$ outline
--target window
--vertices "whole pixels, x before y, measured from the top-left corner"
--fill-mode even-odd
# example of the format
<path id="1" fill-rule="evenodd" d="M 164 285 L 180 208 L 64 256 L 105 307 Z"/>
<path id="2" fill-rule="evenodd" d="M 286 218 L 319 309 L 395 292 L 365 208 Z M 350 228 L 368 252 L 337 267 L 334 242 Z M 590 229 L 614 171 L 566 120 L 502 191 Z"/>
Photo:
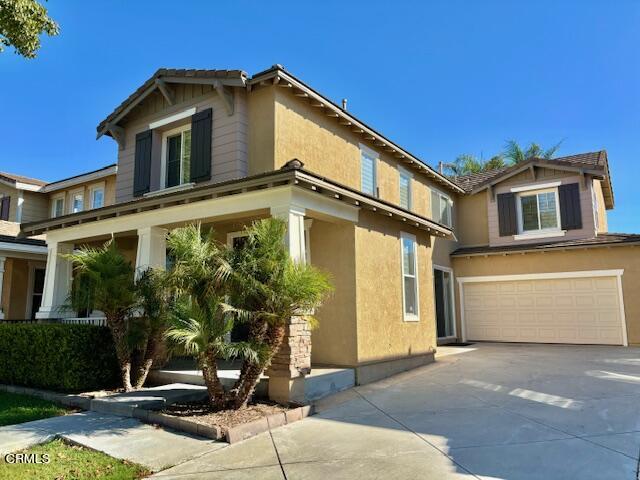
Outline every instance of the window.
<path id="1" fill-rule="evenodd" d="M 84 207 L 84 195 L 81 191 L 77 193 L 72 193 L 72 198 L 71 213 L 77 213 L 83 211 Z"/>
<path id="2" fill-rule="evenodd" d="M 377 153 L 363 145 L 360 146 L 361 154 L 361 192 L 374 196 L 377 196 L 376 163 L 378 157 Z"/>
<path id="3" fill-rule="evenodd" d="M 519 195 L 517 205 L 518 205 L 519 225 L 521 233 L 558 230 L 559 228 L 559 214 L 558 207 L 557 190 L 549 190 L 523 193 Z"/>
<path id="4" fill-rule="evenodd" d="M 90 194 L 91 202 L 91 208 L 93 209 L 100 208 L 104 206 L 104 188 L 105 187 L 101 186 L 91 188 L 91 196 Z"/>
<path id="5" fill-rule="evenodd" d="M 3 196 L 0 196 L 0 220 L 7 221 L 9 220 L 10 206 L 10 200 L 11 200 L 10 196 L 5 195 L 1 195 Z"/>
<path id="6" fill-rule="evenodd" d="M 165 188 L 173 187 L 190 182 L 191 174 L 190 168 L 191 140 L 191 132 L 190 125 L 166 132 L 163 136 L 163 183 Z"/>
<path id="7" fill-rule="evenodd" d="M 415 236 L 402 232 L 401 237 L 402 275 L 403 301 L 403 316 L 405 321 L 419 321 L 418 304 L 418 290 L 417 267 L 417 253 Z"/>
<path id="8" fill-rule="evenodd" d="M 64 198 L 65 197 L 61 196 L 53 199 L 52 210 L 52 217 L 58 217 L 63 215 L 64 213 Z"/>
<path id="9" fill-rule="evenodd" d="M 412 175 L 404 169 L 400 167 L 399 172 L 399 184 L 400 202 L 400 206 L 406 209 L 411 209 L 412 205 L 412 191 L 411 189 Z"/>
<path id="10" fill-rule="evenodd" d="M 452 201 L 448 196 L 436 190 L 431 189 L 431 203 L 432 219 L 435 221 L 448 227 L 452 227 Z"/>

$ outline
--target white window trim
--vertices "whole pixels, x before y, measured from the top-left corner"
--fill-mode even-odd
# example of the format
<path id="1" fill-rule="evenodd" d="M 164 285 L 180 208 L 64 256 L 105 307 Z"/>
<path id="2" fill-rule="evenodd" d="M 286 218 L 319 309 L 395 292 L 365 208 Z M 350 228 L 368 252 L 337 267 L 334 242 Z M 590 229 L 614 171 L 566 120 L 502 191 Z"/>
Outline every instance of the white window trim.
<path id="1" fill-rule="evenodd" d="M 459 288 L 459 300 L 461 308 L 460 313 L 462 333 L 462 341 L 467 342 L 464 303 L 464 290 L 463 286 L 465 283 L 528 280 L 560 279 L 573 278 L 596 277 L 617 277 L 618 294 L 621 316 L 623 346 L 628 346 L 628 342 L 626 317 L 622 284 L 622 276 L 624 273 L 624 269 L 581 271 L 547 273 L 527 274 L 498 275 L 488 276 L 460 277 L 457 280 Z"/>
<path id="2" fill-rule="evenodd" d="M 190 117 L 196 113 L 196 107 L 194 107 L 175 114 L 158 120 L 149 124 L 149 129 L 152 130 L 186 118 Z"/>
<path id="3" fill-rule="evenodd" d="M 24 194 L 22 190 L 18 190 L 18 197 L 16 211 L 16 222 L 18 223 L 22 223 L 23 208 L 24 202 Z"/>
<path id="4" fill-rule="evenodd" d="M 536 184 L 532 184 L 524 186 L 512 187 L 509 191 L 513 193 L 526 192 L 537 190 L 550 189 L 561 185 L 561 181 L 557 181 L 553 182 L 544 183 Z"/>
<path id="5" fill-rule="evenodd" d="M 450 196 L 442 191 L 438 189 L 433 187 L 429 187 L 431 191 L 437 193 L 440 199 L 445 198 L 448 203 L 449 207 L 449 224 L 441 223 L 442 219 L 439 217 L 440 213 L 438 210 L 438 216 L 437 221 L 433 209 L 433 205 L 431 205 L 431 211 L 432 219 L 450 228 L 453 228 L 453 207 L 454 203 Z M 432 199 L 430 196 L 430 201 Z"/>
<path id="6" fill-rule="evenodd" d="M 103 203 L 102 207 L 104 207 L 106 199 L 105 197 L 106 193 L 105 182 L 99 182 L 89 186 L 89 210 L 97 208 L 102 208 L 100 207 L 94 207 L 94 192 L 99 191 L 97 190 L 102 190 L 103 199 Z"/>
<path id="7" fill-rule="evenodd" d="M 379 157 L 379 153 L 374 150 L 363 144 L 359 144 L 360 152 L 360 191 L 364 193 L 362 182 L 362 160 L 363 154 L 365 154 L 373 159 L 373 191 L 372 195 L 375 197 L 378 197 L 378 183 L 377 174 Z"/>
<path id="8" fill-rule="evenodd" d="M 85 190 L 83 186 L 82 188 L 78 188 L 70 191 L 69 194 L 69 214 L 76 213 L 80 213 L 84 211 L 85 211 Z M 82 209 L 78 212 L 73 212 L 74 202 L 74 197 L 79 194 L 82 198 Z"/>
<path id="9" fill-rule="evenodd" d="M 173 187 L 166 187 L 166 169 L 167 141 L 168 137 L 173 136 L 191 129 L 191 123 L 172 129 L 162 133 L 161 163 L 160 186 L 159 191 L 166 191 L 171 188 L 178 187 L 186 185 L 182 183 Z M 182 179 L 182 173 L 183 166 L 181 161 L 180 170 L 180 179 Z M 181 150 L 183 147 L 183 143 L 181 140 Z M 191 182 L 187 182 L 186 184 L 192 183 Z"/>
<path id="10" fill-rule="evenodd" d="M 557 188 L 544 189 L 528 190 L 521 194 L 516 195 L 516 204 L 518 228 L 518 234 L 514 235 L 514 240 L 537 238 L 544 238 L 558 236 L 563 236 L 566 234 L 566 230 L 561 230 L 561 223 L 559 197 Z M 524 196 L 532 196 L 550 192 L 554 192 L 555 198 L 557 227 L 533 230 L 524 231 L 523 226 L 523 221 L 521 199 Z M 540 215 L 539 206 L 537 203 L 538 217 L 538 223 L 540 226 Z"/>
<path id="11" fill-rule="evenodd" d="M 56 213 L 56 204 L 57 200 L 62 200 L 62 207 L 60 216 L 64 216 L 65 214 L 65 203 L 66 205 L 65 193 L 61 193 L 51 197 L 51 218 L 57 218 Z"/>
<path id="12" fill-rule="evenodd" d="M 401 278 L 402 298 L 402 304 L 403 320 L 406 322 L 416 322 L 420 321 L 420 305 L 419 286 L 418 263 L 418 250 L 416 237 L 413 235 L 405 232 L 401 232 L 400 241 Z M 414 263 L 415 292 L 416 306 L 416 314 L 408 314 L 406 311 L 406 295 L 404 278 L 405 280 L 404 261 L 404 239 L 409 239 L 413 242 L 414 253 L 413 257 Z"/>
<path id="13" fill-rule="evenodd" d="M 411 210 L 413 207 L 413 184 L 412 186 L 413 180 L 413 174 L 406 169 L 399 165 L 398 169 L 399 177 L 398 176 L 399 186 L 399 190 L 403 176 L 407 177 L 409 181 L 408 184 L 408 204 L 406 208 L 407 210 Z M 402 207 L 401 201 L 400 204 Z"/>
<path id="14" fill-rule="evenodd" d="M 34 291 L 35 269 L 42 269 L 46 271 L 46 263 L 40 262 L 28 261 L 28 281 L 27 302 L 25 312 L 25 318 L 30 320 L 32 313 L 32 307 Z M 42 294 L 44 297 L 44 290 Z"/>
<path id="15" fill-rule="evenodd" d="M 437 337 L 438 340 L 449 340 L 457 338 L 457 317 L 456 312 L 455 289 L 455 277 L 454 272 L 452 268 L 438 265 L 434 264 L 433 267 L 434 275 L 436 270 L 444 271 L 449 273 L 451 278 L 450 287 L 451 302 L 453 322 L 453 334 L 449 336 L 441 337 Z M 435 303 L 436 299 L 435 282 L 433 284 L 434 312 L 435 316 Z M 437 316 L 436 318 L 436 335 L 437 333 Z"/>
<path id="16" fill-rule="evenodd" d="M 233 240 L 236 238 L 241 238 L 249 236 L 243 231 L 235 231 L 233 232 L 229 232 L 227 235 L 227 246 L 231 248 L 232 246 L 233 248 Z"/>

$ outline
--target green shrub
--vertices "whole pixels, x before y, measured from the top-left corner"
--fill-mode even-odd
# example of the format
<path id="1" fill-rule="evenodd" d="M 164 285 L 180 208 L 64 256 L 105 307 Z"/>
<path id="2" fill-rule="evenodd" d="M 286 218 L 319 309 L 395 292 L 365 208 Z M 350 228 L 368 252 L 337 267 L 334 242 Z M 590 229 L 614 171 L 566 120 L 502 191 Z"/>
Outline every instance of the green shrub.
<path id="1" fill-rule="evenodd" d="M 0 324 L 0 383 L 9 384 L 67 392 L 78 392 L 112 387 L 118 385 L 119 371 L 112 339 L 109 331 L 106 327 L 87 325 L 44 324 Z"/>

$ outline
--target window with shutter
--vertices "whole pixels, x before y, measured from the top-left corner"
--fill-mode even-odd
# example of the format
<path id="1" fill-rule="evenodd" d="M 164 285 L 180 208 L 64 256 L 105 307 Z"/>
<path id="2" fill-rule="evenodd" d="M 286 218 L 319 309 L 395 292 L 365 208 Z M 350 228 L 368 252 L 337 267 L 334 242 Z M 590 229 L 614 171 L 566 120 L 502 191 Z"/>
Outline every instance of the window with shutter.
<path id="1" fill-rule="evenodd" d="M 168 188 L 191 182 L 191 126 L 190 124 L 165 132 L 162 137 L 163 146 L 162 146 L 161 177 L 161 184 L 163 188 Z"/>
<path id="2" fill-rule="evenodd" d="M 361 192 L 374 196 L 377 196 L 376 163 L 378 157 L 377 153 L 363 145 L 360 146 L 361 154 Z"/>
<path id="3" fill-rule="evenodd" d="M 9 219 L 10 203 L 10 196 L 9 196 L 4 195 L 0 201 L 0 220 L 8 221 Z"/>
<path id="4" fill-rule="evenodd" d="M 516 200 L 514 193 L 497 194 L 498 221 L 499 225 L 499 235 L 502 236 L 516 235 L 518 232 L 518 225 L 516 213 L 516 208 L 515 204 Z"/>
<path id="5" fill-rule="evenodd" d="M 190 143 L 190 169 L 189 176 L 191 182 L 199 182 L 209 180 L 211 176 L 212 150 L 212 109 L 210 108 L 192 115 L 190 138 L 188 140 Z"/>
<path id="6" fill-rule="evenodd" d="M 134 196 L 140 196 L 150 191 L 151 158 L 152 150 L 152 130 L 147 130 L 136 135 L 134 174 L 134 183 L 133 192 Z"/>
<path id="7" fill-rule="evenodd" d="M 558 194 L 560 207 L 559 210 L 562 228 L 563 230 L 582 229 L 582 217 L 580 197 L 580 189 L 578 183 L 573 183 L 558 186 Z"/>

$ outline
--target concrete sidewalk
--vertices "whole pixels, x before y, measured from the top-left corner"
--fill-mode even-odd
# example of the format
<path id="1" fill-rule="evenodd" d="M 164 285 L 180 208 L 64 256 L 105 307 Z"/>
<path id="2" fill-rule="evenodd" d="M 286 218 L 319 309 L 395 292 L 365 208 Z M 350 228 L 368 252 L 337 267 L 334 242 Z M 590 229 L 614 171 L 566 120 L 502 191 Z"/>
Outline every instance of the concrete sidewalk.
<path id="1" fill-rule="evenodd" d="M 125 459 L 148 467 L 155 472 L 195 458 L 203 454 L 222 448 L 226 444 L 163 429 L 144 424 L 135 419 L 94 412 L 85 412 L 51 418 L 15 425 L 0 427 L 0 453 L 6 453 L 29 447 L 58 437 L 105 453 L 116 458 Z"/>

